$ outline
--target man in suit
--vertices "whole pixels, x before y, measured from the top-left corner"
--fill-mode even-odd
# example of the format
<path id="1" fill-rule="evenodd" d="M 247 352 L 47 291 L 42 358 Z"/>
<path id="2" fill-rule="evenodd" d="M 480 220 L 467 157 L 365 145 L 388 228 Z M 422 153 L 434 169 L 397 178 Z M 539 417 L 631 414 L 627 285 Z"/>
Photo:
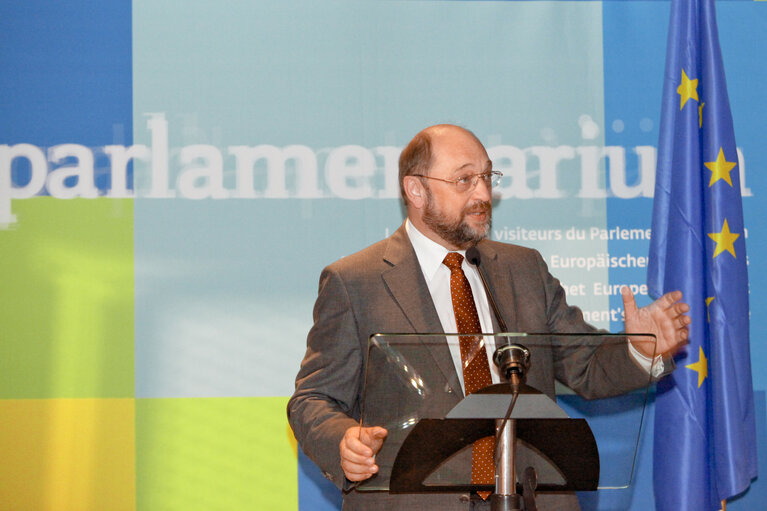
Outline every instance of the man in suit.
<path id="1" fill-rule="evenodd" d="M 296 390 L 288 405 L 289 422 L 304 451 L 344 493 L 344 509 L 437 509 L 444 510 L 489 509 L 489 503 L 466 493 L 417 495 L 362 492 L 353 489 L 354 483 L 368 479 L 378 471 L 375 458 L 389 432 L 376 425 L 361 427 L 359 422 L 368 340 L 375 333 L 458 332 L 451 296 L 451 271 L 441 262 L 450 251 L 463 255 L 468 247 L 477 246 L 489 286 L 510 331 L 573 333 L 594 331 L 577 308 L 568 305 L 560 282 L 550 275 L 538 251 L 487 240 L 491 221 L 491 188 L 495 181 L 492 165 L 482 144 L 471 132 L 453 125 L 436 125 L 421 131 L 402 152 L 399 171 L 400 187 L 407 211 L 407 221 L 390 237 L 329 266 L 322 272 L 312 328 L 307 339 L 307 351 L 296 380 Z M 627 347 L 607 369 L 594 370 L 594 350 L 568 350 L 566 355 L 553 348 L 537 356 L 527 383 L 552 396 L 555 378 L 585 397 L 597 397 L 647 384 L 651 353 L 643 353 L 644 346 Z M 637 308 L 632 293 L 623 289 L 626 333 L 654 333 L 657 337 L 657 352 L 663 354 L 666 372 L 674 367 L 669 357 L 687 340 L 688 306 L 681 302 L 681 292 L 668 293 L 645 308 Z M 445 414 L 464 396 L 461 363 L 449 349 L 436 347 L 424 373 L 441 392 L 430 397 Z M 471 288 L 482 332 L 497 330 L 476 269 L 463 260 L 462 267 Z M 573 509 L 572 497 L 541 505 L 538 509 Z"/>

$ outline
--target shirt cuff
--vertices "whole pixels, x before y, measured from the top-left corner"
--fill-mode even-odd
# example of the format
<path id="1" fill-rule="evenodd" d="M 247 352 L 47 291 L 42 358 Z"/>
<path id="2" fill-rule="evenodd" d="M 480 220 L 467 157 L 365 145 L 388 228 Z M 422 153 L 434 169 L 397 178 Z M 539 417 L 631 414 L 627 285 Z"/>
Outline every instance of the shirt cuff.
<path id="1" fill-rule="evenodd" d="M 660 378 L 664 371 L 664 363 L 661 355 L 657 355 L 654 360 L 638 351 L 629 340 L 629 350 L 632 356 L 639 365 L 654 379 Z"/>

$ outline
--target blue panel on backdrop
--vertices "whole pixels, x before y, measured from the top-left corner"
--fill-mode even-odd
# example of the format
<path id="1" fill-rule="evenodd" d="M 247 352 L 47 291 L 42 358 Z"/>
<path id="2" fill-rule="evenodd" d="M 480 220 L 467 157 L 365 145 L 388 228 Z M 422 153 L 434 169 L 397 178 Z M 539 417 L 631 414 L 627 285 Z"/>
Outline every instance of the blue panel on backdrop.
<path id="1" fill-rule="evenodd" d="M 767 404 L 766 400 L 767 394 L 765 391 L 754 391 L 756 426 L 758 470 L 760 475 L 767 474 Z M 758 479 L 753 481 L 749 489 L 741 496 L 733 499 L 727 503 L 728 509 L 735 510 L 750 510 L 763 509 L 765 501 L 767 503 L 767 484 L 760 484 Z"/>
<path id="2" fill-rule="evenodd" d="M 110 144 L 130 145 L 132 141 L 132 77 L 131 0 L 100 2 L 81 0 L 54 2 L 39 0 L 0 1 L 0 68 L 4 70 L 0 76 L 0 144 L 30 143 L 40 147 L 71 143 L 94 147 Z M 107 167 L 108 161 L 96 154 L 96 185 L 101 191 L 109 187 L 108 172 L 99 172 L 99 167 Z M 23 159 L 16 159 L 13 177 L 16 185 L 28 183 L 29 175 Z"/>
<path id="3" fill-rule="evenodd" d="M 652 450 L 653 442 L 654 402 L 655 394 L 653 389 L 648 396 L 648 402 L 645 410 L 642 428 L 640 434 L 634 466 L 633 476 L 630 488 L 612 489 L 606 489 L 589 492 L 578 492 L 579 503 L 583 511 L 593 511 L 597 510 L 608 511 L 621 511 L 629 509 L 652 509 L 652 505 L 642 508 L 648 500 L 652 501 L 652 494 L 646 495 L 646 488 L 650 488 L 652 484 Z M 595 424 L 588 418 L 591 428 L 600 428 L 609 427 L 611 422 L 610 417 L 595 417 L 599 425 Z M 628 425 L 632 430 L 635 426 Z M 598 410 L 598 404 L 594 409 Z"/>
<path id="4" fill-rule="evenodd" d="M 621 146 L 625 151 L 625 172 L 627 185 L 638 185 L 641 179 L 639 156 L 634 148 L 641 146 L 657 146 L 662 84 L 669 10 L 668 2 L 604 2 L 603 7 L 605 134 L 605 146 Z M 619 509 L 641 510 L 654 508 L 652 488 L 652 412 L 648 422 L 646 418 L 632 487 L 626 491 L 628 495 L 601 492 L 582 496 L 583 509 Z M 630 200 L 607 198 L 607 228 L 637 229 L 650 228 L 652 200 L 642 198 Z M 645 257 L 649 249 L 649 240 L 614 240 L 608 241 L 608 250 L 612 256 L 628 252 Z M 646 280 L 646 268 L 611 269 L 610 284 L 644 284 Z M 622 301 L 619 294 L 610 296 L 610 308 L 622 308 Z M 640 306 L 648 304 L 650 300 L 646 295 L 636 297 Z M 611 323 L 611 331 L 623 330 L 623 322 Z"/>
<path id="5" fill-rule="evenodd" d="M 299 446 L 298 455 L 298 477 L 299 509 L 318 511 L 337 511 L 341 509 L 342 499 L 340 490 L 322 475 L 320 470 L 303 452 Z"/>
<path id="6" fill-rule="evenodd" d="M 605 92 L 605 145 L 624 148 L 626 186 L 638 186 L 646 181 L 652 194 L 652 182 L 641 174 L 642 158 L 655 160 L 646 150 L 637 148 L 657 146 L 661 96 L 669 7 L 668 2 L 610 2 L 603 5 L 604 68 Z M 648 197 L 629 200 L 613 198 L 607 200 L 607 229 L 645 229 L 650 227 L 652 202 Z M 612 256 L 627 253 L 646 256 L 649 249 L 649 240 L 630 240 L 610 239 L 608 249 Z M 646 280 L 646 268 L 613 269 L 610 273 L 610 284 L 644 284 Z M 622 308 L 622 300 L 619 294 L 611 295 L 610 306 Z M 636 298 L 640 307 L 652 301 L 644 295 Z M 621 331 L 624 324 L 620 321 L 610 325 L 613 331 Z"/>

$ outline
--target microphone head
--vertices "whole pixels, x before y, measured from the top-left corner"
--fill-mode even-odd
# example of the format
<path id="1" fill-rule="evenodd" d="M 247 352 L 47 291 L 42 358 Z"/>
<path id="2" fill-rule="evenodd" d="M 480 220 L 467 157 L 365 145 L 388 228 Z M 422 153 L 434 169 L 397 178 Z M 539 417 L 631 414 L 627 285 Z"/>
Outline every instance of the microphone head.
<path id="1" fill-rule="evenodd" d="M 527 373 L 531 365 L 531 355 L 529 349 L 522 345 L 514 343 L 497 348 L 493 355 L 493 361 L 497 367 L 501 370 L 501 374 L 509 381 L 512 373 L 517 374 L 523 383 Z"/>
<path id="2" fill-rule="evenodd" d="M 466 258 L 469 262 L 471 264 L 475 266 L 480 266 L 480 255 L 479 250 L 475 247 L 477 246 L 473 246 L 466 250 Z"/>

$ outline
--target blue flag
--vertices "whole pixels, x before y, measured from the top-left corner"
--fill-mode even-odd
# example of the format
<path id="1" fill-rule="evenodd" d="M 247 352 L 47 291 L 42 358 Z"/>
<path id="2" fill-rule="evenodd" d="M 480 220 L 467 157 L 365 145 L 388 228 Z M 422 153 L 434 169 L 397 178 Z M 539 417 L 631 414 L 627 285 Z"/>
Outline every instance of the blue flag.
<path id="1" fill-rule="evenodd" d="M 676 357 L 677 370 L 658 384 L 654 438 L 654 492 L 658 511 L 701 511 L 721 509 L 721 501 L 745 491 L 757 473 L 756 436 L 749 342 L 749 311 L 747 265 L 738 158 L 719 45 L 713 0 L 672 0 L 672 7 L 664 84 L 648 278 L 649 293 L 656 297 L 679 288 L 691 309 L 690 342 Z"/>

